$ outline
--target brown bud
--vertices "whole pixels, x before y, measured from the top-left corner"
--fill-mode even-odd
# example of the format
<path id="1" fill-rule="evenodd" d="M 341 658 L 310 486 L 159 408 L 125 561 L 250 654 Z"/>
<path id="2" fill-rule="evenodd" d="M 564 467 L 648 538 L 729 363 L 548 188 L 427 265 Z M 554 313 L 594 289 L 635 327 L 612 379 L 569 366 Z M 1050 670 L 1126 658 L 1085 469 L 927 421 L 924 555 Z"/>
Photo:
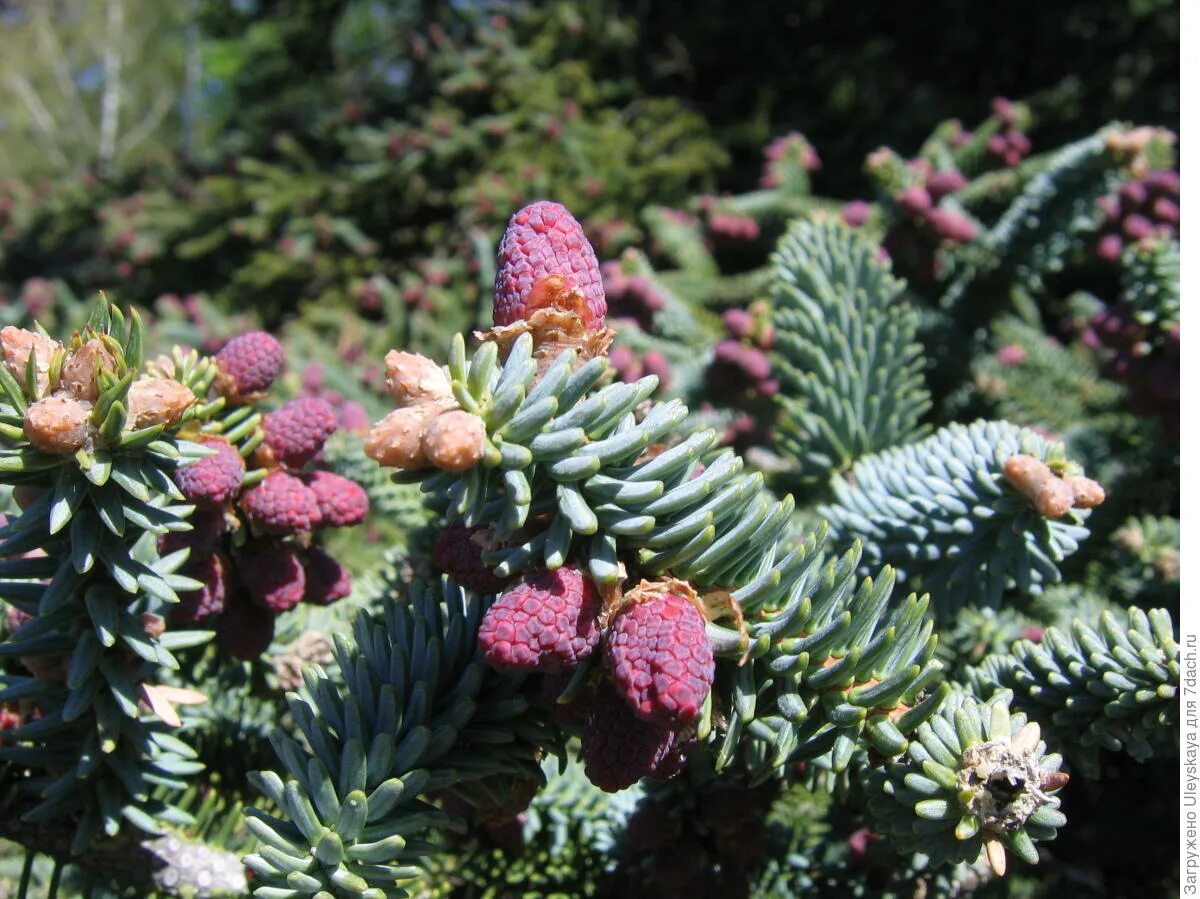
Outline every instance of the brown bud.
<path id="1" fill-rule="evenodd" d="M 144 633 L 150 638 L 155 640 L 161 637 L 166 630 L 164 617 L 150 613 L 145 613 L 140 616 L 140 620 Z"/>
<path id="2" fill-rule="evenodd" d="M 1058 771 L 1046 773 L 1042 779 L 1041 788 L 1046 792 L 1053 792 L 1066 786 L 1071 777 L 1066 772 Z"/>
<path id="3" fill-rule="evenodd" d="M 433 403 L 454 404 L 450 380 L 440 366 L 430 359 L 422 355 L 393 350 L 385 358 L 387 387 L 392 397 L 400 407 Z"/>
<path id="4" fill-rule="evenodd" d="M 421 441 L 421 445 L 428 460 L 438 468 L 453 472 L 460 472 L 472 468 L 480 462 L 484 453 L 485 430 L 483 421 L 480 417 L 461 410 L 450 410 L 437 415 L 426 427 Z"/>
<path id="5" fill-rule="evenodd" d="M 63 363 L 59 384 L 60 388 L 69 391 L 75 398 L 94 402 L 98 397 L 97 371 L 101 369 L 112 371 L 116 365 L 116 360 L 107 346 L 98 338 L 92 338 L 76 351 Z"/>
<path id="6" fill-rule="evenodd" d="M 48 683 L 64 684 L 67 680 L 70 657 L 66 654 L 59 654 L 24 656 L 19 659 L 20 663 L 38 679 Z"/>
<path id="7" fill-rule="evenodd" d="M 1074 507 L 1089 509 L 1098 506 L 1104 502 L 1106 494 L 1103 488 L 1094 480 L 1080 476 L 1069 476 L 1062 479 L 1072 490 Z"/>
<path id="8" fill-rule="evenodd" d="M 64 394 L 56 394 L 31 404 L 27 409 L 24 418 L 24 434 L 34 447 L 44 452 L 70 455 L 83 448 L 89 439 L 92 405 Z"/>
<path id="9" fill-rule="evenodd" d="M 327 665 L 334 660 L 332 640 L 320 631 L 306 630 L 296 640 L 286 646 L 282 652 L 272 657 L 271 661 L 279 681 L 280 689 L 287 691 L 297 690 L 304 685 L 303 669 L 312 665 Z"/>
<path id="10" fill-rule="evenodd" d="M 1060 518 L 1071 510 L 1074 500 L 1074 494 L 1070 486 L 1057 476 L 1045 463 L 1030 455 L 1018 453 L 1004 462 L 1003 474 L 1010 484 L 1027 498 L 1040 515 L 1049 518 Z"/>
<path id="11" fill-rule="evenodd" d="M 431 413 L 431 406 L 415 406 L 395 410 L 379 422 L 374 425 L 364 440 L 364 452 L 381 465 L 403 469 L 417 469 L 429 465 L 428 460 L 422 447 L 421 437 Z"/>
<path id="12" fill-rule="evenodd" d="M 55 353 L 62 348 L 60 343 L 35 332 L 11 326 L 7 326 L 0 330 L 0 346 L 2 346 L 4 362 L 10 372 L 19 383 L 24 384 L 29 358 L 33 353 L 36 369 L 37 395 L 41 397 L 49 388 L 49 372 Z"/>
<path id="13" fill-rule="evenodd" d="M 129 390 L 126 401 L 130 428 L 140 429 L 157 425 L 170 426 L 178 422 L 188 408 L 197 400 L 189 388 L 177 381 L 169 379 L 144 376 L 134 381 Z"/>

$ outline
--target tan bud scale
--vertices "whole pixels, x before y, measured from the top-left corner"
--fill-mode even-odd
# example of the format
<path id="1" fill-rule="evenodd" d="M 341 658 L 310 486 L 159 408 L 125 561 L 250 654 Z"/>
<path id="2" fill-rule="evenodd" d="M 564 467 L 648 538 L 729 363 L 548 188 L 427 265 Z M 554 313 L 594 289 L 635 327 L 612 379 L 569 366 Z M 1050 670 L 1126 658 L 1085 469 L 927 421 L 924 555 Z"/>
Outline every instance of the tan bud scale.
<path id="1" fill-rule="evenodd" d="M 1095 480 L 1080 476 L 1069 476 L 1062 480 L 1071 488 L 1073 495 L 1073 505 L 1077 508 L 1093 508 L 1102 504 L 1107 496 L 1104 490 Z"/>
<path id="2" fill-rule="evenodd" d="M 407 352 L 392 350 L 385 357 L 387 389 L 400 408 L 429 403 L 454 404 L 450 380 L 440 366 L 427 357 Z"/>
<path id="3" fill-rule="evenodd" d="M 413 469 L 425 467 L 428 463 L 421 440 L 426 423 L 435 409 L 429 406 L 415 406 L 395 410 L 374 425 L 364 440 L 364 452 L 381 465 L 403 469 Z"/>
<path id="4" fill-rule="evenodd" d="M 1018 454 L 1005 461 L 1003 469 L 1004 476 L 1015 489 L 1027 498 L 1039 514 L 1047 518 L 1058 519 L 1070 512 L 1075 503 L 1075 494 L 1070 484 L 1056 475 L 1050 467 L 1040 460 L 1028 454 Z"/>
<path id="5" fill-rule="evenodd" d="M 136 430 L 157 425 L 171 426 L 179 421 L 187 409 L 196 401 L 196 397 L 188 387 L 174 380 L 144 376 L 133 382 L 126 398 L 126 407 L 129 418 L 129 426 Z"/>
<path id="6" fill-rule="evenodd" d="M 65 394 L 57 394 L 31 404 L 27 409 L 24 418 L 24 434 L 34 447 L 44 452 L 56 454 L 72 454 L 85 446 L 89 439 L 92 405 Z"/>
<path id="7" fill-rule="evenodd" d="M 446 471 L 459 472 L 472 468 L 480 462 L 484 454 L 485 429 L 483 421 L 480 417 L 462 410 L 449 410 L 438 415 L 426 426 L 422 439 L 422 447 L 427 458 L 435 466 Z"/>
<path id="8" fill-rule="evenodd" d="M 42 395 L 49 389 L 49 372 L 55 353 L 63 347 L 59 342 L 32 331 L 11 326 L 7 326 L 0 330 L 0 346 L 2 346 L 4 362 L 10 372 L 19 383 L 24 384 L 30 354 L 35 357 L 37 388 L 37 395 Z"/>
<path id="9" fill-rule="evenodd" d="M 104 342 L 97 338 L 92 338 L 76 351 L 63 363 L 58 387 L 71 393 L 75 398 L 94 402 L 98 398 L 97 369 L 112 371 L 116 366 L 116 360 Z"/>

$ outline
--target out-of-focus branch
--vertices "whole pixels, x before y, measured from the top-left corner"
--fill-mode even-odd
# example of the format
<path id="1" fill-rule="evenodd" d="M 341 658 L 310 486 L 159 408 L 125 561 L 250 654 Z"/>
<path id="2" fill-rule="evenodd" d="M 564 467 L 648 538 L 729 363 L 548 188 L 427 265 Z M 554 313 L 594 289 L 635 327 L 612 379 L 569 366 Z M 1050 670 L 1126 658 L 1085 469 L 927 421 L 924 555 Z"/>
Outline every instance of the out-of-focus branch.
<path id="1" fill-rule="evenodd" d="M 57 166 L 65 169 L 68 164 L 66 156 L 58 145 L 56 137 L 56 127 L 53 117 L 30 82 L 23 75 L 15 74 L 9 77 L 9 83 L 29 112 L 33 120 L 35 133 L 40 136 L 39 144 Z"/>
<path id="2" fill-rule="evenodd" d="M 98 150 L 98 163 L 102 170 L 109 167 L 114 160 L 117 144 L 117 131 L 120 113 L 121 93 L 121 35 L 124 17 L 124 0 L 108 0 L 106 19 L 106 43 L 104 53 L 104 83 L 101 114 L 100 139 Z"/>
<path id="3" fill-rule="evenodd" d="M 75 821 L 67 820 L 35 824 L 20 819 L 27 808 L 9 808 L 0 810 L 0 837 L 18 843 L 28 851 L 46 854 L 78 866 L 96 875 L 138 888 L 144 892 L 212 899 L 245 895 L 249 891 L 245 869 L 236 853 L 185 840 L 177 835 L 154 837 L 128 827 L 115 838 L 99 840 L 80 855 L 71 856 L 71 845 L 75 831 Z"/>
<path id="4" fill-rule="evenodd" d="M 152 107 L 137 125 L 128 131 L 124 137 L 119 141 L 118 150 L 122 153 L 128 152 L 150 136 L 161 123 L 173 106 L 175 95 L 173 91 L 169 89 L 158 94 Z"/>
<path id="5" fill-rule="evenodd" d="M 71 113 L 72 126 L 82 138 L 89 140 L 96 134 L 96 127 L 82 100 L 77 83 L 71 73 L 69 63 L 69 57 L 58 38 L 56 31 L 51 19 L 51 4 L 38 6 L 34 19 L 34 28 L 43 58 L 50 61 L 57 85 Z"/>

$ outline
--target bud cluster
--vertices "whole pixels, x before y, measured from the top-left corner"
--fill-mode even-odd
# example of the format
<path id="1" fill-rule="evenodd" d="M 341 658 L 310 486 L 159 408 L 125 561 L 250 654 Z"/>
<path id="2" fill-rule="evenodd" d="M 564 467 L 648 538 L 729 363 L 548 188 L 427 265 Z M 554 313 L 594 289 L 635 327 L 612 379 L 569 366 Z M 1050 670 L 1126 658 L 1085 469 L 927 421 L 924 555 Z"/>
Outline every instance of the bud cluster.
<path id="1" fill-rule="evenodd" d="M 31 401 L 24 411 L 23 434 L 32 446 L 46 453 L 69 456 L 82 450 L 87 453 L 124 433 L 157 426 L 168 427 L 178 423 L 197 398 L 187 386 L 175 380 L 146 374 L 131 381 L 123 397 L 122 409 L 125 415 L 118 433 L 103 437 L 100 432 L 113 408 L 110 399 L 128 369 L 120 344 L 111 336 L 89 330 L 76 336 L 67 347 L 41 333 L 10 326 L 0 329 L 0 343 L 5 367 L 17 384 L 23 384 Z M 107 402 L 99 402 L 103 393 Z"/>
<path id="2" fill-rule="evenodd" d="M 486 661 L 499 670 L 536 671 L 554 678 L 551 691 L 555 704 L 567 705 L 571 716 L 584 722 L 582 737 L 587 776 L 606 792 L 624 789 L 645 776 L 669 777 L 679 769 L 711 689 L 715 670 L 714 652 L 706 634 L 705 618 L 690 587 L 682 582 L 645 582 L 627 593 L 607 615 L 598 590 L 586 573 L 568 566 L 523 579 L 498 597 L 486 613 L 477 636 Z M 566 684 L 559 678 L 573 674 Z"/>
<path id="3" fill-rule="evenodd" d="M 771 398 L 779 391 L 779 382 L 774 373 L 768 352 L 773 348 L 775 339 L 774 327 L 770 324 L 769 308 L 764 303 L 754 303 L 747 309 L 728 309 L 721 318 L 729 336 L 715 344 L 712 360 L 705 372 L 706 396 L 716 404 L 744 411 L 728 426 L 724 441 L 739 448 L 763 443 L 768 439 Z"/>
<path id="4" fill-rule="evenodd" d="M 953 169 L 935 170 L 929 161 L 921 158 L 908 161 L 909 183 L 892 198 L 899 215 L 927 237 L 954 244 L 971 243 L 978 235 L 978 226 L 963 213 L 942 203 L 944 199 L 963 189 L 968 183 L 964 175 Z"/>
<path id="5" fill-rule="evenodd" d="M 801 133 L 793 131 L 775 138 L 764 148 L 764 168 L 759 185 L 765 189 L 773 189 L 782 186 L 788 182 L 789 170 L 802 170 L 810 173 L 820 170 L 822 163 L 815 149 Z"/>
<path id="6" fill-rule="evenodd" d="M 1120 258 L 1125 247 L 1154 236 L 1174 238 L 1178 235 L 1180 219 L 1179 195 L 1180 183 L 1178 171 L 1164 170 L 1151 171 L 1143 177 L 1123 184 L 1115 194 L 1102 198 L 1098 205 L 1103 218 L 1100 235 L 1096 244 L 1096 255 L 1105 261 L 1114 261 Z"/>
<path id="7" fill-rule="evenodd" d="M 1102 504 L 1106 496 L 1103 488 L 1095 481 L 1079 475 L 1062 475 L 1034 456 L 1026 454 L 1017 454 L 1006 460 L 1003 467 L 1004 477 L 1018 492 L 1025 496 L 1038 513 L 1047 518 L 1061 518 L 1074 508 L 1090 509 Z"/>
<path id="8" fill-rule="evenodd" d="M 382 465 L 401 468 L 417 468 L 432 466 L 448 471 L 461 472 L 473 467 L 482 459 L 485 446 L 485 426 L 481 418 L 462 409 L 454 397 L 450 379 L 442 368 L 425 356 L 392 350 L 386 357 L 386 382 L 388 391 L 399 406 L 369 431 L 364 443 L 365 453 Z"/>
<path id="9" fill-rule="evenodd" d="M 1177 439 L 1179 431 L 1180 373 L 1180 326 L 1178 321 L 1165 330 L 1139 323 L 1129 313 L 1120 309 L 1107 308 L 1094 313 L 1083 332 L 1081 341 L 1090 348 L 1107 351 L 1107 371 L 1114 378 L 1128 385 L 1130 390 L 1129 407 L 1137 415 L 1159 419 L 1169 435 Z"/>
<path id="10" fill-rule="evenodd" d="M 656 314 L 665 308 L 667 301 L 666 297 L 649 276 L 641 273 L 627 274 L 623 260 L 608 260 L 600 267 L 610 315 L 616 318 L 633 320 L 642 330 L 652 331 Z"/>
<path id="11" fill-rule="evenodd" d="M 174 472 L 173 478 L 184 497 L 196 506 L 190 531 L 160 537 L 160 552 L 190 551 L 182 572 L 203 584 L 200 589 L 183 594 L 171 617 L 183 626 L 215 626 L 227 647 L 237 658 L 255 659 L 270 643 L 274 630 L 274 617 L 304 602 L 326 606 L 350 593 L 349 572 L 312 540 L 319 530 L 360 524 L 369 510 L 366 492 L 355 481 L 313 467 L 325 442 L 337 427 L 336 413 L 326 399 L 310 396 L 293 400 L 262 416 L 260 444 L 241 450 L 221 435 L 203 436 L 197 442 L 213 452 Z M 282 369 L 282 347 L 266 332 L 254 332 L 234 339 L 217 355 L 219 388 L 238 401 L 263 396 Z"/>
<path id="12" fill-rule="evenodd" d="M 988 139 L 986 146 L 988 154 L 1007 167 L 1016 167 L 1031 151 L 1032 145 L 1028 136 L 1020 130 L 1017 109 L 1011 101 L 998 97 L 992 101 L 992 111 L 1000 123 L 1001 129 Z"/>

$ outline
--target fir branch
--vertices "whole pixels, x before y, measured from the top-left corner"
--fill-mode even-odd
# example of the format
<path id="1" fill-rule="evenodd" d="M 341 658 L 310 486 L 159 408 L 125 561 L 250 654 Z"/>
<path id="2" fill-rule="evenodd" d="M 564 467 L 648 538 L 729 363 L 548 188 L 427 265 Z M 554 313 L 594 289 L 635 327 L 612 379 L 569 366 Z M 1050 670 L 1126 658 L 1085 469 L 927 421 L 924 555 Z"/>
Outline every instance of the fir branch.
<path id="1" fill-rule="evenodd" d="M 820 508 L 838 542 L 845 546 L 861 540 L 865 565 L 893 564 L 908 584 L 930 592 L 939 617 L 948 618 L 966 604 L 998 606 L 1008 588 L 1031 594 L 1061 579 L 1058 564 L 1075 551 L 1088 532 L 1082 525 L 1088 510 L 1070 510 L 1061 519 L 1045 518 L 1006 480 L 1002 470 L 1006 459 L 1023 452 L 1055 466 L 1067 466 L 1064 447 L 1006 422 L 978 422 L 965 426 L 953 423 L 923 441 L 864 458 L 848 474 L 834 480 L 835 504 Z"/>
<path id="2" fill-rule="evenodd" d="M 777 347 L 774 364 L 781 382 L 780 401 L 784 417 L 779 426 L 781 452 L 796 458 L 806 479 L 819 479 L 847 469 L 861 456 L 916 439 L 927 430 L 919 421 L 931 404 L 921 373 L 921 348 L 916 340 L 918 314 L 900 300 L 904 284 L 892 277 L 890 263 L 879 260 L 879 248 L 863 235 L 832 219 L 798 222 L 781 241 L 772 260 Z"/>
<path id="3" fill-rule="evenodd" d="M 252 776 L 252 781 L 278 809 L 277 815 L 248 809 L 247 825 L 260 841 L 258 851 L 245 860 L 256 875 L 256 893 L 267 898 L 286 888 L 375 897 L 407 895 L 397 884 L 420 875 L 414 865 L 433 848 L 423 838 L 431 829 L 456 826 L 455 820 L 420 798 L 431 792 L 491 777 L 541 781 L 537 748 L 557 744 L 519 692 L 523 676 L 492 674 L 477 656 L 474 636 L 488 601 L 446 582 L 441 596 L 415 589 L 406 602 L 392 601 L 379 623 L 362 614 L 354 625 L 354 640 L 339 635 L 335 652 L 343 686 L 315 668 L 305 670 L 305 695 L 288 694 L 289 704 L 304 743 L 279 730 L 273 740 L 287 779 L 267 770 Z"/>
<path id="4" fill-rule="evenodd" d="M 1145 613 L 1133 607 L 1125 612 L 1124 621 L 1110 611 L 1103 611 L 1096 627 L 1077 620 L 1068 628 L 1048 628 L 1037 643 L 1024 639 L 1014 644 L 1010 656 L 992 656 L 966 675 L 974 691 L 982 696 L 999 689 L 1010 689 L 1015 695 L 1014 706 L 1044 722 L 1048 736 L 1087 777 L 1099 777 L 1099 750 L 1124 751 L 1138 761 L 1178 754 L 1178 728 L 1179 652 L 1170 615 L 1162 608 Z"/>

